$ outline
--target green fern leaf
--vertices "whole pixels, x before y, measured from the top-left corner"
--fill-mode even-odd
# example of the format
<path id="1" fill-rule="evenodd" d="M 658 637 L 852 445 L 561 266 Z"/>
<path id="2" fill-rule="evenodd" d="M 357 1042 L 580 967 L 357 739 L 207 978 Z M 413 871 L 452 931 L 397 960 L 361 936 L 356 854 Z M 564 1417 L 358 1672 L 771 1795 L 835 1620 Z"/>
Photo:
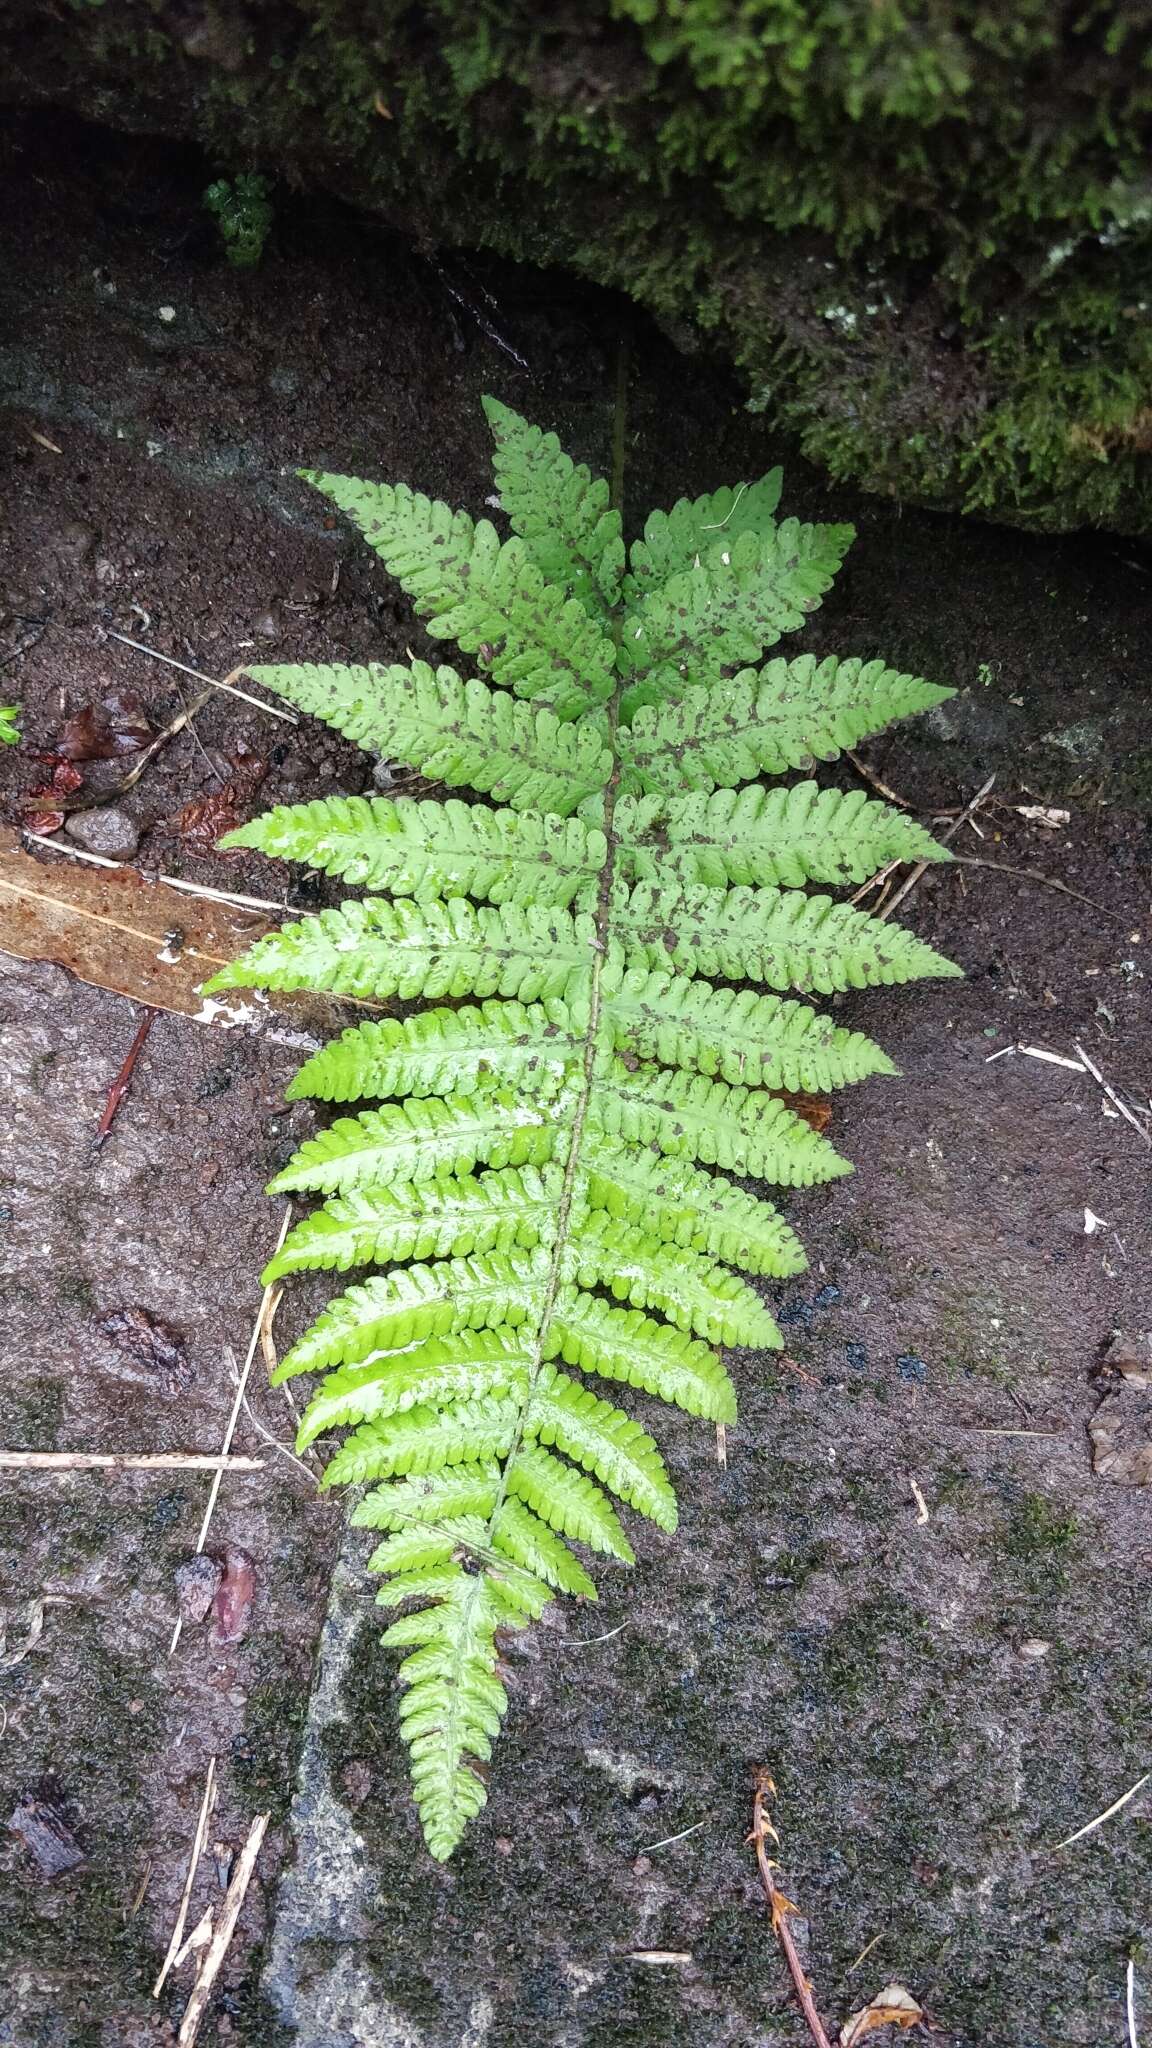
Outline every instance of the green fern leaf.
<path id="1" fill-rule="evenodd" d="M 351 1027 L 305 1063 L 288 1090 L 290 1096 L 345 1101 L 365 1097 L 420 1096 L 458 1092 L 490 1080 L 505 1085 L 553 1092 L 567 1071 L 568 1061 L 581 1056 L 587 1025 L 587 1010 L 553 999 L 545 1004 L 523 1005 L 514 1001 L 491 1001 L 453 1011 L 439 1007 L 401 1020 L 387 1019 Z"/>
<path id="2" fill-rule="evenodd" d="M 469 518 L 402 486 L 365 483 L 353 478 L 304 471 L 300 474 L 350 517 L 411 597 L 430 637 L 454 639 L 467 654 L 489 649 L 488 664 L 493 680 L 545 705 L 561 718 L 572 718 L 613 694 L 613 643 L 580 604 L 546 581 L 519 538 L 501 544 L 492 523 Z"/>
<path id="3" fill-rule="evenodd" d="M 618 598 L 625 556 L 619 512 L 609 504 L 609 485 L 567 457 L 554 434 L 543 432 L 494 398 L 486 396 L 482 402 L 495 442 L 494 472 L 501 505 L 545 579 L 579 599 L 597 617 Z"/>
<path id="4" fill-rule="evenodd" d="M 333 1198 L 294 1227 L 262 1276 L 264 1286 L 294 1271 L 321 1269 L 347 1270 L 358 1265 L 501 1251 L 551 1242 L 562 1188 L 561 1170 L 511 1167 L 474 1176 L 451 1175 L 395 1186 L 373 1186 Z"/>
<path id="5" fill-rule="evenodd" d="M 436 1179 L 446 1174 L 468 1174 L 479 1161 L 494 1166 L 542 1165 L 551 1158 L 555 1139 L 555 1117 L 544 1103 L 535 1108 L 506 1091 L 494 1090 L 482 1096 L 412 1101 L 338 1120 L 316 1138 L 306 1142 L 269 1185 L 270 1194 L 303 1191 L 327 1193 L 379 1182 L 387 1184 Z"/>
<path id="6" fill-rule="evenodd" d="M 454 669 L 413 660 L 410 666 L 252 666 L 247 672 L 252 678 L 359 744 L 416 769 L 429 780 L 472 789 L 520 811 L 533 810 L 567 816 L 607 783 L 612 764 L 601 722 L 586 718 L 578 727 L 561 724 L 551 711 L 522 703 L 479 680 L 463 681 Z"/>
<path id="7" fill-rule="evenodd" d="M 854 532 L 850 527 L 810 526 L 791 519 L 770 533 L 744 532 L 728 547 L 710 553 L 645 596 L 627 618 L 620 648 L 620 667 L 634 678 L 621 692 L 621 715 L 627 723 L 642 706 L 660 705 L 681 698 L 690 687 L 707 689 L 737 663 L 754 660 L 783 634 L 800 628 L 833 580 Z"/>
<path id="8" fill-rule="evenodd" d="M 565 905 L 602 867 L 606 851 L 603 834 L 576 821 L 526 812 L 494 811 L 453 800 L 438 802 L 376 797 L 328 797 L 300 805 L 279 807 L 224 837 L 222 847 L 251 847 L 271 856 L 300 861 L 350 883 L 407 897 L 469 896 L 495 903 Z"/>
<path id="9" fill-rule="evenodd" d="M 723 552 L 746 532 L 769 537 L 775 530 L 774 516 L 781 495 L 782 471 L 777 467 L 752 485 L 727 486 L 693 500 L 679 500 L 668 513 L 656 510 L 647 515 L 642 538 L 634 541 L 629 552 L 630 573 L 624 586 L 629 597 L 663 586 L 673 576 L 692 567 L 697 557 L 710 552 Z"/>
<path id="10" fill-rule="evenodd" d="M 629 890 L 618 887 L 613 910 L 614 927 L 631 962 L 639 955 L 652 967 L 674 965 L 691 972 L 737 979 L 754 978 L 774 988 L 826 993 L 956 974 L 960 971 L 908 931 L 822 896 L 809 897 L 800 892 L 737 887 L 720 893 L 697 884 L 667 885 L 641 883 Z"/>
<path id="11" fill-rule="evenodd" d="M 747 1275 L 783 1278 L 805 1269 L 801 1245 L 777 1209 L 725 1173 L 806 1188 L 847 1172 L 847 1162 L 781 1100 L 780 1091 L 821 1091 L 893 1070 L 872 1041 L 780 991 L 838 992 L 957 971 L 911 934 L 805 888 L 863 880 L 889 862 L 947 858 L 915 821 L 857 791 L 765 788 L 758 779 L 809 766 L 951 693 L 873 662 L 802 658 L 743 668 L 821 601 L 849 531 L 776 520 L 779 474 L 650 516 L 625 573 L 620 520 L 602 484 L 520 416 L 489 400 L 498 486 L 513 538 L 405 489 L 313 476 L 366 533 L 438 637 L 456 636 L 485 679 L 425 664 L 256 668 L 257 679 L 370 749 L 479 800 L 339 796 L 274 811 L 229 839 L 381 893 L 274 931 L 207 986 L 310 990 L 418 1008 L 357 1023 L 305 1063 L 290 1093 L 367 1106 L 305 1142 L 271 1186 L 329 1198 L 291 1231 L 264 1275 L 377 1266 L 335 1298 L 286 1355 L 276 1377 L 317 1372 L 298 1442 L 342 1434 L 324 1483 L 371 1486 L 352 1518 L 382 1534 L 370 1562 L 393 1618 L 382 1640 L 402 1651 L 400 1722 L 428 1846 L 445 1857 L 486 1800 L 482 1773 L 506 1709 L 499 1639 L 539 1615 L 555 1593 L 596 1597 L 578 1546 L 626 1564 L 634 1557 L 613 1498 L 672 1531 L 676 1500 L 652 1436 L 559 1363 L 720 1423 L 734 1418 L 735 1392 L 718 1346 L 780 1347 L 780 1330 Z"/>
<path id="12" fill-rule="evenodd" d="M 766 791 L 761 785 L 669 798 L 649 825 L 642 810 L 652 799 L 623 798 L 616 810 L 616 830 L 628 846 L 628 863 L 635 879 L 656 880 L 665 870 L 669 852 L 686 879 L 722 888 L 730 883 L 798 887 L 809 881 L 843 884 L 864 881 L 888 861 L 946 861 L 952 856 L 913 819 L 856 791 L 823 790 L 811 781 Z M 634 816 L 649 841 L 628 844 Z"/>
<path id="13" fill-rule="evenodd" d="M 618 743 L 626 764 L 623 787 L 676 792 L 738 787 L 764 773 L 775 775 L 830 759 L 901 718 L 946 700 L 955 692 L 885 667 L 883 662 L 803 656 L 793 660 L 774 659 L 758 672 L 746 669 L 726 681 L 700 688 L 695 677 L 676 702 L 641 705 Z"/>

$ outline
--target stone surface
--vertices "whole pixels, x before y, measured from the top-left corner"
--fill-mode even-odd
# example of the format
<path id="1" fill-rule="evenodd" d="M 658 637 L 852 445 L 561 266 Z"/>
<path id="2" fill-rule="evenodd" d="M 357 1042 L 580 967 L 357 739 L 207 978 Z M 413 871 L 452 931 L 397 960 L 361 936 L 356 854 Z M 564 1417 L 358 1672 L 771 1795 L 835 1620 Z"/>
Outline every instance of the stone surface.
<path id="1" fill-rule="evenodd" d="M 689 348 L 704 337 L 741 364 L 752 403 L 795 432 L 812 458 L 874 490 L 1049 528 L 1095 523 L 1146 533 L 1152 520 L 1152 326 L 1148 279 L 1152 229 L 1146 166 L 1152 120 L 1152 21 L 1143 0 L 1078 11 L 1039 4 L 845 7 L 840 0 L 685 0 L 677 7 L 609 0 L 562 12 L 497 0 L 482 11 L 447 0 L 426 13 L 377 9 L 369 25 L 357 0 L 200 0 L 159 12 L 151 0 L 49 11 L 33 0 L 13 0 L 0 25 L 0 57 L 9 101 L 62 106 L 133 131 L 195 138 L 229 178 L 229 251 L 258 256 L 269 231 L 250 171 L 341 194 L 437 244 L 559 264 L 631 294 Z"/>
<path id="2" fill-rule="evenodd" d="M 104 806 L 85 811 L 77 812 L 67 817 L 64 828 L 69 837 L 85 850 L 111 859 L 128 860 L 135 854 L 139 843 L 139 834 L 136 826 L 125 812 L 114 806 Z"/>

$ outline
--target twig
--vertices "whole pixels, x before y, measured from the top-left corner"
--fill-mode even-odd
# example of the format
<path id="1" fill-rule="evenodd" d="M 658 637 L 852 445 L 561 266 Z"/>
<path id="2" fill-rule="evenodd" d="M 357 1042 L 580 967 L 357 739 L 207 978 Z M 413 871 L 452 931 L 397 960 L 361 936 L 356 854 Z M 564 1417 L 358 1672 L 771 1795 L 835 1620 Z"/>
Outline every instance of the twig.
<path id="1" fill-rule="evenodd" d="M 4 1450 L 0 1452 L 0 1468 L 23 1470 L 93 1470 L 97 1469 L 162 1470 L 178 1469 L 212 1471 L 218 1475 L 225 1471 L 255 1471 L 264 1469 L 265 1460 L 238 1455 L 196 1454 L 179 1452 L 138 1454 L 116 1453 L 44 1452 Z"/>
<path id="2" fill-rule="evenodd" d="M 1152 1770 L 1144 1774 L 1133 1786 L 1101 1813 L 1053 1847 L 1051 1853 L 1065 1849 L 1089 1835 L 1125 1808 L 1152 1778 Z"/>
<path id="3" fill-rule="evenodd" d="M 688 1965 L 694 1961 L 693 1952 L 664 1950 L 638 1950 L 629 1952 L 626 1957 L 630 1961 L 650 1966 Z"/>
<path id="4" fill-rule="evenodd" d="M 1126 1975 L 1126 2008 L 1129 2042 L 1129 2048 L 1139 2048 L 1136 2026 L 1135 2003 L 1135 1986 L 1134 1963 L 1130 1957 L 1127 1964 Z"/>
<path id="5" fill-rule="evenodd" d="M 1021 1045 L 1015 1048 L 1021 1055 L 1078 1072 L 1086 1071 L 1082 1062 L 1073 1060 L 1043 1048 Z"/>
<path id="6" fill-rule="evenodd" d="M 898 859 L 892 859 L 885 863 L 879 870 L 860 886 L 848 900 L 851 905 L 855 905 L 876 888 L 885 882 L 901 864 Z"/>
<path id="7" fill-rule="evenodd" d="M 873 1950 L 883 1939 L 888 1930 L 885 1926 L 871 1939 L 847 1968 L 845 1975 L 850 1977 Z"/>
<path id="8" fill-rule="evenodd" d="M 845 754 L 857 771 L 883 798 L 908 811 L 913 808 L 911 803 L 896 792 L 865 764 L 858 754 L 850 749 L 844 749 Z"/>
<path id="9" fill-rule="evenodd" d="M 811 1986 L 801 1964 L 788 1923 L 790 1916 L 798 1916 L 798 1909 L 776 1886 L 774 1872 L 779 1867 L 768 1854 L 768 1843 L 779 1846 L 779 1836 L 766 1811 L 766 1801 L 775 1795 L 776 1787 L 770 1773 L 762 1767 L 756 1774 L 752 1830 L 747 1840 L 754 1845 L 761 1878 L 770 1912 L 772 1928 L 784 1955 L 803 2015 L 816 2048 L 832 2048 L 815 2005 Z"/>
<path id="10" fill-rule="evenodd" d="M 577 1649 L 583 1649 L 600 1645 L 609 1641 L 624 1631 L 631 1623 L 631 1618 L 629 1618 L 609 1631 L 595 1637 L 580 1639 L 570 1647 Z"/>
<path id="11" fill-rule="evenodd" d="M 179 2029 L 178 2048 L 192 2048 L 204 2016 L 215 1981 L 226 1956 L 254 1870 L 270 1817 L 266 1812 L 253 1820 L 248 1837 L 237 1859 L 222 1907 L 219 1923 L 203 1958 Z"/>
<path id="12" fill-rule="evenodd" d="M 153 1986 L 152 1997 L 158 1997 L 182 1945 L 184 1929 L 197 1868 L 202 1854 L 215 1791 L 216 1757 L 209 1758 L 204 1790 L 177 1916 L 161 1968 Z"/>
<path id="13" fill-rule="evenodd" d="M 1152 1137 L 1107 1081 L 1079 1042 L 1074 1042 L 1074 1049 L 1090 1073 L 1117 1110 L 1137 1133 L 1146 1147 L 1152 1148 Z"/>
<path id="14" fill-rule="evenodd" d="M 237 1422 L 245 1396 L 248 1378 L 261 1336 L 262 1327 L 275 1286 L 271 1285 L 264 1288 L 259 1309 L 249 1343 L 243 1368 L 237 1382 L 235 1396 L 226 1426 L 221 1457 L 229 1452 Z M 215 1474 L 195 1550 L 197 1556 L 203 1552 L 219 1493 L 223 1466 Z M 278 1254 L 285 1240 L 291 1217 L 291 1202 L 286 1207 L 273 1256 Z M 168 1654 L 173 1656 L 180 1641 L 183 1616 L 177 1616 Z"/>
<path id="15" fill-rule="evenodd" d="M 158 1012 L 152 1008 L 145 1008 L 142 1019 L 134 1036 L 128 1052 L 118 1073 L 109 1088 L 105 1107 L 93 1141 L 93 1151 L 99 1151 L 110 1133 L 121 1103 L 130 1086 L 136 1064 Z"/>
<path id="16" fill-rule="evenodd" d="M 940 844 L 948 844 L 971 818 L 994 786 L 996 778 L 993 772 L 955 820 L 940 836 Z M 886 919 L 915 886 L 932 863 L 921 861 L 916 863 L 907 877 L 882 908 L 874 913 L 879 919 Z"/>
<path id="17" fill-rule="evenodd" d="M 242 664 L 233 669 L 225 680 L 221 681 L 208 677 L 181 661 L 109 628 L 109 636 L 150 657 L 174 668 L 208 685 L 207 693 L 198 698 L 187 715 L 191 716 L 205 703 L 213 690 L 226 692 L 273 716 L 296 725 L 299 721 L 295 714 L 273 705 L 237 687 L 232 681 L 232 677 L 247 672 L 247 666 Z"/>
<path id="18" fill-rule="evenodd" d="M 961 855 L 954 855 L 954 862 L 959 865 L 979 867 L 992 870 L 1039 885 L 1048 887 L 1081 902 L 1115 921 L 1124 922 L 1123 915 L 1097 902 L 1058 879 L 1029 868 L 1020 868 L 981 857 Z"/>
<path id="19" fill-rule="evenodd" d="M 221 890 L 158 871 L 152 879 L 177 891 L 244 909 L 272 911 L 277 914 L 304 917 L 317 916 L 318 912 L 273 901 Z M 134 873 L 143 876 L 143 871 L 134 867 L 132 863 L 98 855 L 51 836 L 36 833 L 24 828 L 22 835 L 25 840 L 71 858 L 106 869 Z"/>
<path id="20" fill-rule="evenodd" d="M 47 621 L 36 621 L 31 632 L 27 633 L 15 646 L 0 657 L 0 669 L 7 668 L 39 642 L 47 629 Z"/>
<path id="21" fill-rule="evenodd" d="M 708 1819 L 704 1819 L 675 1834 L 643 1847 L 638 1853 L 643 1854 L 648 1854 L 688 1838 L 709 1825 Z"/>
<path id="22" fill-rule="evenodd" d="M 314 1486 L 319 1484 L 318 1472 L 279 1440 L 254 1412 L 245 1392 L 242 1402 L 243 1411 L 257 1434 L 271 1447 L 305 1473 Z M 234 1354 L 230 1346 L 224 1346 L 224 1354 L 234 1386 L 238 1383 L 239 1373 Z"/>
<path id="23" fill-rule="evenodd" d="M 716 1423 L 715 1451 L 717 1464 L 723 1469 L 727 1468 L 728 1461 L 726 1424 L 722 1423 Z"/>

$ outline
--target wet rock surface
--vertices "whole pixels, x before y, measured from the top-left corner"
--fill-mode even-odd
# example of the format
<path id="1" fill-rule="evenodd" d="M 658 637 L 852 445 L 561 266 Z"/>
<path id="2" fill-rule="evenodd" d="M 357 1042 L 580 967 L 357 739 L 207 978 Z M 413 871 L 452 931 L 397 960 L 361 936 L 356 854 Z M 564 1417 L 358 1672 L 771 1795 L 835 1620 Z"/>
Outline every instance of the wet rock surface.
<path id="1" fill-rule="evenodd" d="M 19 1836 L 0 1837 L 0 2040 L 6 2048 L 139 2048 L 171 2039 L 191 1980 L 185 1967 L 153 2002 L 211 1756 L 222 1788 L 210 1833 L 225 1869 L 254 1812 L 272 1811 L 270 1836 L 202 2040 L 259 2048 L 495 2048 L 520 2037 L 556 2048 L 802 2048 L 745 1844 L 754 1766 L 775 1772 L 785 1888 L 801 1903 L 821 2010 L 838 2021 L 895 1978 L 941 2020 L 943 2048 L 1092 2048 L 1123 2037 L 1123 1971 L 1146 1926 L 1152 1847 L 1142 1802 L 1061 1856 L 1052 1849 L 1144 1772 L 1149 1678 L 1147 1492 L 1093 1476 L 1087 1427 L 1109 1392 L 1093 1374 L 1115 1331 L 1146 1329 L 1147 1153 L 1086 1074 L 1010 1053 L 1011 1044 L 1087 1048 L 1112 1083 L 1148 1096 L 1152 742 L 1141 662 L 1152 585 L 1103 542 L 1039 543 L 860 503 L 786 460 L 791 509 L 859 521 L 860 539 L 807 644 L 885 655 L 962 686 L 942 733 L 911 725 L 867 754 L 878 773 L 927 811 L 959 809 L 994 768 L 1001 799 L 958 844 L 970 856 L 1057 875 L 1091 903 L 979 866 L 926 875 L 901 915 L 968 970 L 965 983 L 852 996 L 840 1013 L 884 1041 L 902 1074 L 836 1098 L 830 1135 L 857 1164 L 853 1180 L 788 1203 L 812 1256 L 779 1357 L 733 1356 L 743 1410 L 720 1466 L 708 1430 L 634 1403 L 666 1447 L 684 1512 L 678 1540 L 640 1529 L 636 1572 L 602 1571 L 598 1607 L 565 1606 L 510 1651 L 512 1707 L 485 1814 L 452 1866 L 433 1867 L 419 1845 L 362 1549 L 302 1472 L 241 1415 L 236 1444 L 265 1467 L 225 1478 L 208 1549 L 252 1559 L 256 1593 L 244 1640 L 221 1643 L 207 1616 L 168 1649 L 209 1490 L 203 1474 L 2 1475 L 0 1597 L 17 1648 L 30 1599 L 47 1598 L 39 1641 L 0 1675 L 0 1815 L 54 1771 L 76 1806 L 85 1862 L 35 1883 Z M 113 628 L 216 676 L 269 649 L 252 626 L 297 585 L 324 599 L 283 613 L 276 656 L 391 659 L 429 647 L 374 564 L 286 472 L 305 459 L 392 476 L 476 507 L 490 488 L 477 394 L 493 387 L 604 464 L 616 306 L 516 272 L 490 274 L 534 377 L 461 329 L 415 259 L 339 219 L 244 281 L 179 246 L 190 188 L 120 168 L 112 206 L 106 168 L 20 185 L 19 233 L 4 256 L 6 439 L 1 652 L 42 618 L 45 632 L 4 674 L 29 736 L 0 760 L 0 790 L 16 797 L 66 719 L 109 688 L 138 689 L 156 727 L 180 709 L 170 673 L 108 637 Z M 124 1001 L 0 954 L 2 1444 L 29 1449 L 218 1450 L 280 1214 L 260 1190 L 311 1123 L 282 1099 L 293 1056 L 273 1042 L 159 1018 L 104 1150 L 90 1142 L 136 1018 Z M 316 727 L 281 730 L 244 703 L 215 698 L 124 799 L 142 864 L 230 890 L 314 903 L 300 877 L 160 832 L 185 804 L 214 796 L 245 749 L 268 765 L 255 805 L 349 786 L 366 762 Z M 637 508 L 767 468 L 779 452 L 718 385 L 648 335 L 634 351 L 632 501 Z M 181 1335 L 191 1376 L 175 1390 L 110 1351 L 95 1326 L 128 1303 Z M 248 1398 L 262 1429 L 287 1446 L 293 1418 L 257 1363 Z M 282 1349 L 332 1289 L 295 1282 L 275 1324 Z M 1043 737 L 1088 719 L 1107 741 L 1089 765 Z M 1059 832 L 1026 821 L 1015 804 L 1067 807 Z M 209 1855 L 192 1898 L 195 1917 L 220 1891 Z"/>

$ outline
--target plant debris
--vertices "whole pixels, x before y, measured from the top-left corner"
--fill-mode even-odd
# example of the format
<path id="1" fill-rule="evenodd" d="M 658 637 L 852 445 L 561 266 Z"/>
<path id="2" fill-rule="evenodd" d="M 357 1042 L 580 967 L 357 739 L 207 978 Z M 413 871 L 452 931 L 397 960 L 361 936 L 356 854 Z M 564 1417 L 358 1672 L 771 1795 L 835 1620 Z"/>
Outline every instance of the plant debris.
<path id="1" fill-rule="evenodd" d="M 882 2027 L 893 2026 L 899 2028 L 923 2027 L 930 2031 L 941 2031 L 905 1987 L 897 1983 L 890 1983 L 884 1987 L 869 2004 L 852 2015 L 839 2032 L 839 2048 L 854 2048 L 868 2034 Z"/>
<path id="2" fill-rule="evenodd" d="M 83 786 L 84 774 L 71 762 L 59 754 L 43 754 L 35 757 L 51 771 L 30 789 L 23 801 L 28 829 L 45 834 L 58 830 L 64 822 L 65 808 L 56 807 L 74 795 Z"/>
<path id="3" fill-rule="evenodd" d="M 168 835 L 178 838 L 187 851 L 207 854 L 218 850 L 217 841 L 241 823 L 241 815 L 267 774 L 268 760 L 245 749 L 225 758 L 228 774 L 220 790 L 185 804 L 163 828 Z M 235 849 L 223 849 L 228 854 Z"/>
<path id="4" fill-rule="evenodd" d="M 113 759 L 142 750 L 155 736 L 155 730 L 138 695 L 132 690 L 110 692 L 99 705 L 90 703 L 68 720 L 62 729 L 56 745 L 57 754 L 72 763 Z"/>
<path id="5" fill-rule="evenodd" d="M 21 1795 L 8 1823 L 9 1830 L 18 1836 L 39 1867 L 44 1880 L 54 1879 L 80 1866 L 87 1859 L 75 1832 L 76 1810 L 53 1774 L 47 1774 Z"/>
<path id="6" fill-rule="evenodd" d="M 212 1604 L 214 1622 L 212 1641 L 217 1647 L 240 1642 L 248 1632 L 255 1589 L 255 1567 L 251 1556 L 238 1546 L 227 1545 L 224 1552 L 222 1572 Z"/>
<path id="7" fill-rule="evenodd" d="M 779 1847 L 780 1839 L 766 1808 L 776 1792 L 775 1782 L 767 1769 L 759 1768 L 755 1780 L 752 1828 L 747 1840 L 754 1846 L 762 1884 L 770 1913 L 772 1929 L 781 1947 L 809 2033 L 817 2048 L 832 2048 L 816 2007 L 811 1984 L 802 1966 L 789 1923 L 791 1918 L 799 1918 L 799 1910 L 776 1885 L 775 1874 L 779 1866 L 769 1852 L 769 1845 Z"/>
<path id="8" fill-rule="evenodd" d="M 1092 1464 L 1095 1475 L 1114 1484 L 1129 1486 L 1152 1486 L 1152 1401 L 1145 1384 L 1125 1379 L 1122 1385 L 1104 1398 L 1088 1426 L 1092 1449 Z"/>
<path id="9" fill-rule="evenodd" d="M 182 1335 L 146 1309 L 138 1306 L 127 1306 L 108 1313 L 98 1320 L 97 1328 L 124 1355 L 132 1359 L 161 1380 L 167 1393 L 185 1391 L 195 1383 L 196 1372 L 187 1354 L 187 1343 Z"/>
<path id="10" fill-rule="evenodd" d="M 1142 1391 L 1152 1389 L 1152 1330 L 1134 1335 L 1122 1331 L 1115 1334 L 1097 1369 L 1100 1378 L 1119 1378 L 1135 1390 Z"/>
<path id="11" fill-rule="evenodd" d="M 196 1554 L 178 1566 L 174 1575 L 178 1609 L 182 1619 L 193 1626 L 205 1621 L 211 1609 L 224 1575 L 224 1568 L 219 1559 L 205 1554 Z"/>

